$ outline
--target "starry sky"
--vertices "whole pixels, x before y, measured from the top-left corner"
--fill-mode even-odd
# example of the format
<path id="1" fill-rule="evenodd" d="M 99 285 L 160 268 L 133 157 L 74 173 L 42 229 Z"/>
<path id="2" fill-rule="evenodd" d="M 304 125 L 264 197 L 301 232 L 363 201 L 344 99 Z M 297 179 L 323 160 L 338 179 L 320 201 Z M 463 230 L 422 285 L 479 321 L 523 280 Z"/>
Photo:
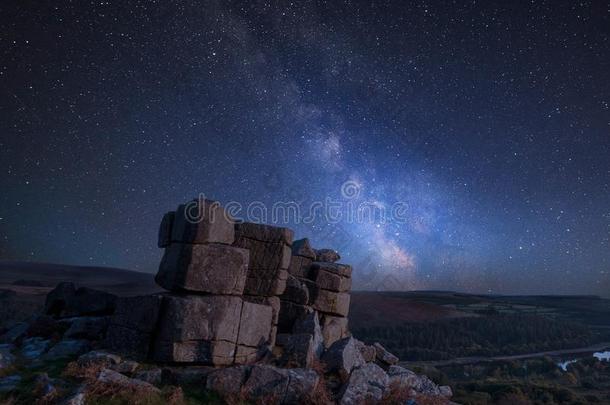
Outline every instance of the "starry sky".
<path id="1" fill-rule="evenodd" d="M 8 0 L 0 4 L 0 259 L 111 266 L 155 273 L 161 253 L 155 244 L 161 214 L 202 193 L 225 204 L 260 204 L 269 207 L 278 202 L 293 202 L 305 207 L 320 201 L 367 203 L 383 208 L 402 202 L 401 218 L 330 221 L 322 215 L 311 221 L 265 221 L 293 227 L 298 237 L 309 237 L 316 247 L 335 247 L 354 268 L 355 287 L 369 289 L 441 289 L 488 293 L 568 293 L 609 295 L 610 276 L 610 6 L 604 1 L 412 1 L 263 2 L 259 1 L 85 1 L 28 2 Z M 355 187 L 353 195 L 345 196 L 345 184 Z"/>

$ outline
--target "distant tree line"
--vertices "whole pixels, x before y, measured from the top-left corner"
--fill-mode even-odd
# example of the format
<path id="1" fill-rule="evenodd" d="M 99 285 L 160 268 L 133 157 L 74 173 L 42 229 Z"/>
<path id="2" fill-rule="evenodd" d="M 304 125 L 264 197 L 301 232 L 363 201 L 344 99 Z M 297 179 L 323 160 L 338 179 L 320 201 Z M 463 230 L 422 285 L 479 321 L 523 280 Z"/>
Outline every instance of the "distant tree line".
<path id="1" fill-rule="evenodd" d="M 468 356 L 489 356 L 515 354 L 580 347 L 593 344 L 595 336 L 588 326 L 576 322 L 553 319 L 541 316 L 518 314 L 494 314 L 489 316 L 460 318 L 431 322 L 412 322 L 392 326 L 364 327 L 353 330 L 354 335 L 365 342 L 379 342 L 402 359 L 411 361 L 422 360 L 442 360 Z"/>

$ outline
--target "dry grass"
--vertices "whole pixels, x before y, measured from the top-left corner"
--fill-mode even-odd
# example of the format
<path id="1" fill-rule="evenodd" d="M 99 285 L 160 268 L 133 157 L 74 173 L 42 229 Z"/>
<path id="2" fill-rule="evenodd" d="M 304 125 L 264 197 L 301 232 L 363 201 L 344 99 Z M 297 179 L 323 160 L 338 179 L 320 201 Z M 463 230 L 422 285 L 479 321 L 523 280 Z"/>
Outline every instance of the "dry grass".
<path id="1" fill-rule="evenodd" d="M 80 365 L 76 362 L 70 362 L 64 371 L 62 376 L 82 380 L 85 384 L 85 395 L 87 399 L 87 403 L 103 403 L 112 401 L 123 404 L 146 405 L 160 405 L 164 404 L 177 405 L 181 405 L 186 404 L 182 388 L 170 386 L 161 391 L 154 390 L 148 387 L 138 386 L 127 386 L 110 382 L 103 382 L 98 380 L 98 376 L 103 367 L 102 365 L 93 363 L 84 365 Z"/>
<path id="2" fill-rule="evenodd" d="M 392 405 L 405 404 L 407 400 L 411 398 L 409 394 L 409 390 L 401 388 L 399 384 L 393 383 L 395 384 L 391 384 L 388 390 L 385 394 L 383 398 L 383 403 Z"/>

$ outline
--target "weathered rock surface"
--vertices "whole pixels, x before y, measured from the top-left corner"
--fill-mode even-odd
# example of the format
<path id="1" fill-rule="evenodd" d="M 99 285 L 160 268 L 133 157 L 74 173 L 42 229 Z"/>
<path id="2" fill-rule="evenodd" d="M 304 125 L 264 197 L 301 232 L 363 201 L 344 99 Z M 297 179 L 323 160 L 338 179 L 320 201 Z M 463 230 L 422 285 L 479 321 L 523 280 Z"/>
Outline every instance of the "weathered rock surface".
<path id="1" fill-rule="evenodd" d="M 281 300 L 281 309 L 279 314 L 278 327 L 278 331 L 285 333 L 291 333 L 296 320 L 304 316 L 308 313 L 313 312 L 312 308 L 308 306 L 293 303 L 293 302 Z"/>
<path id="2" fill-rule="evenodd" d="M 157 332 L 157 341 L 177 341 L 181 342 L 203 340 L 219 340 L 236 343 L 240 322 L 240 317 L 242 306 L 242 298 L 233 296 L 213 296 L 209 295 L 203 296 L 188 295 L 184 296 L 166 295 L 164 299 L 164 310 L 160 317 Z"/>
<path id="3" fill-rule="evenodd" d="M 303 278 L 308 278 L 309 276 L 310 267 L 313 262 L 313 260 L 305 257 L 292 255 L 288 269 L 290 274 L 296 277 Z"/>
<path id="4" fill-rule="evenodd" d="M 312 307 L 317 310 L 329 314 L 342 316 L 346 317 L 349 311 L 350 297 L 349 293 L 342 293 L 325 290 L 318 288 L 308 290 L 310 294 L 310 299 L 312 302 Z"/>
<path id="5" fill-rule="evenodd" d="M 349 375 L 353 369 L 364 365 L 365 362 L 357 347 L 353 338 L 349 337 L 335 342 L 323 355 L 322 360 L 327 366 L 329 370 L 334 370 L 339 372 L 344 375 Z"/>
<path id="6" fill-rule="evenodd" d="M 84 287 L 76 288 L 73 283 L 60 283 L 47 296 L 45 304 L 45 314 L 57 317 L 75 317 L 80 316 L 111 315 L 115 309 L 116 296 L 112 294 Z"/>
<path id="7" fill-rule="evenodd" d="M 351 288 L 352 283 L 350 277 L 343 276 L 333 271 L 328 271 L 326 267 L 314 266 L 311 271 L 311 276 L 312 280 L 316 283 L 319 288 L 332 291 L 339 292 L 348 292 Z"/>
<path id="8" fill-rule="evenodd" d="M 120 298 L 117 302 L 116 310 L 110 321 L 105 342 L 106 346 L 111 350 L 139 359 L 143 359 L 147 357 L 150 351 L 153 332 L 156 328 L 163 299 L 163 295 L 155 294 L 155 295 L 128 297 Z"/>
<path id="9" fill-rule="evenodd" d="M 0 337 L 0 343 L 14 343 L 22 339 L 26 334 L 30 326 L 27 322 L 19 322 L 15 324 L 7 331 Z"/>
<path id="10" fill-rule="evenodd" d="M 21 355 L 28 360 L 32 360 L 36 359 L 40 357 L 47 351 L 51 344 L 50 340 L 39 337 L 33 337 L 24 340 L 21 347 Z"/>
<path id="11" fill-rule="evenodd" d="M 243 387 L 244 394 L 251 400 L 261 400 L 268 403 L 293 404 L 303 402 L 315 389 L 319 382 L 319 377 L 315 371 L 308 369 L 282 369 L 267 365 L 257 365 L 252 367 L 250 375 Z"/>
<path id="12" fill-rule="evenodd" d="M 351 277 L 352 271 L 352 267 L 349 265 L 337 263 L 319 262 L 313 262 L 311 265 L 311 271 L 316 271 L 321 270 L 336 274 L 345 277 Z"/>
<path id="13" fill-rule="evenodd" d="M 369 402 L 381 402 L 384 393 L 389 386 L 390 380 L 384 370 L 374 363 L 368 363 L 356 369 L 351 373 L 348 381 L 345 385 L 341 397 L 340 404 L 344 405 L 361 404 Z"/>
<path id="14" fill-rule="evenodd" d="M 376 359 L 383 364 L 388 365 L 394 365 L 399 361 L 398 357 L 397 357 L 385 349 L 380 343 L 377 342 L 373 344 L 376 352 Z"/>
<path id="15" fill-rule="evenodd" d="M 315 250 L 311 247 L 309 239 L 305 238 L 293 242 L 292 247 L 292 255 L 297 256 L 308 258 L 313 260 L 316 258 L 316 254 Z"/>
<path id="16" fill-rule="evenodd" d="M 427 395 L 438 396 L 442 394 L 438 386 L 431 381 L 426 375 L 419 375 L 403 367 L 393 365 L 388 368 L 388 375 L 390 379 L 390 384 L 405 390 L 411 389 L 418 393 Z"/>
<path id="17" fill-rule="evenodd" d="M 171 228 L 171 242 L 195 244 L 214 243 L 232 244 L 235 237 L 234 225 L 233 221 L 220 205 L 217 201 L 206 200 L 201 201 L 195 200 L 188 204 L 180 205 L 176 211 L 173 220 Z"/>
<path id="18" fill-rule="evenodd" d="M 86 352 L 91 349 L 91 345 L 88 340 L 80 339 L 66 339 L 60 341 L 53 346 L 49 350 L 44 356 L 45 360 L 52 360 L 75 357 Z"/>
<path id="19" fill-rule="evenodd" d="M 209 244 L 199 245 L 179 243 L 172 243 L 166 250 L 161 262 L 155 281 L 163 288 L 174 291 L 188 291 L 220 294 L 239 295 L 243 294 L 246 280 L 249 254 L 247 250 L 220 244 Z"/>
<path id="20" fill-rule="evenodd" d="M 212 372 L 207 376 L 206 383 L 206 388 L 223 394 L 224 395 L 238 395 L 248 376 L 251 368 L 250 366 L 238 366 L 236 367 L 231 367 L 217 370 Z"/>
<path id="21" fill-rule="evenodd" d="M 241 311 L 241 318 L 239 326 L 239 333 L 237 339 L 237 343 L 244 346 L 257 347 L 269 342 L 273 315 L 273 311 L 271 306 L 257 304 L 252 302 L 244 301 Z"/>
<path id="22" fill-rule="evenodd" d="M 147 382 L 132 378 L 130 378 L 113 370 L 105 368 L 101 370 L 97 378 L 98 382 L 111 385 L 116 387 L 117 386 L 137 392 L 153 392 L 158 393 L 161 391 L 151 384 Z"/>
<path id="23" fill-rule="evenodd" d="M 160 225 L 158 237 L 158 247 L 163 248 L 169 246 L 171 243 L 171 236 L 173 224 L 175 216 L 175 212 L 171 211 L 166 213 L 163 217 Z"/>
<path id="24" fill-rule="evenodd" d="M 64 334 L 64 338 L 98 340 L 104 339 L 109 323 L 109 317 L 78 317 L 76 318 L 70 319 L 70 326 Z"/>
<path id="25" fill-rule="evenodd" d="M 280 360 L 280 364 L 286 367 L 293 367 L 310 368 L 317 357 L 313 334 L 301 333 L 299 334 L 277 334 L 276 345 L 282 348 L 282 356 Z"/>
<path id="26" fill-rule="evenodd" d="M 363 358 L 367 363 L 375 361 L 376 357 L 376 351 L 375 347 L 367 345 L 363 342 L 356 339 L 355 338 L 355 343 Z"/>
<path id="27" fill-rule="evenodd" d="M 78 357 L 77 362 L 78 365 L 82 366 L 99 365 L 97 366 L 108 367 L 115 366 L 121 363 L 122 358 L 118 355 L 104 351 L 99 351 L 95 350 L 84 354 Z"/>
<path id="28" fill-rule="evenodd" d="M 0 344 L 0 370 L 10 367 L 15 361 L 15 357 L 12 352 L 15 350 L 15 346 L 11 344 Z"/>
<path id="29" fill-rule="evenodd" d="M 235 233 L 236 237 L 241 237 L 265 242 L 280 243 L 292 245 L 294 236 L 294 232 L 288 228 L 252 223 L 244 222 L 235 224 Z"/>
<path id="30" fill-rule="evenodd" d="M 0 393 L 7 393 L 13 391 L 17 388 L 17 385 L 21 382 L 22 378 L 20 375 L 11 375 L 4 377 L 0 377 Z"/>
<path id="31" fill-rule="evenodd" d="M 340 255 L 335 250 L 331 249 L 319 249 L 314 251 L 316 255 L 315 258 L 317 262 L 324 262 L 333 263 L 339 260 L 340 260 Z"/>
<path id="32" fill-rule="evenodd" d="M 324 340 L 324 344 L 326 348 L 330 347 L 333 343 L 339 340 L 348 336 L 348 319 L 344 317 L 340 317 L 329 315 L 323 315 L 320 323 Z"/>
<path id="33" fill-rule="evenodd" d="M 308 334 L 312 336 L 313 342 L 313 348 L 315 357 L 320 358 L 324 350 L 324 341 L 319 321 L 318 313 L 314 311 L 306 314 L 302 317 L 296 320 L 293 326 L 292 333 L 295 334 Z"/>
<path id="34" fill-rule="evenodd" d="M 279 297 L 283 300 L 288 301 L 299 304 L 304 305 L 308 304 L 309 300 L 309 290 L 306 285 L 306 284 L 297 278 L 291 275 L 289 275 L 286 282 L 286 287 L 284 293 Z"/>

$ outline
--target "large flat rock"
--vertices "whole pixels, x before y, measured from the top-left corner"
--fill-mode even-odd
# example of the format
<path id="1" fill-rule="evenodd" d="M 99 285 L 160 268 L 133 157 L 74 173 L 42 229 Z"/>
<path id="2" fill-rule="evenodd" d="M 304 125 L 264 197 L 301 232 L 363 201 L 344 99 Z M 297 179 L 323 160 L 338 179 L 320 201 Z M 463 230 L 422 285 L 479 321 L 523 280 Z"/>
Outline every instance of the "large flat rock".
<path id="1" fill-rule="evenodd" d="M 163 288 L 174 291 L 187 291 L 220 294 L 239 295 L 243 294 L 248 269 L 249 253 L 246 249 L 220 244 L 213 244 L 199 245 L 179 243 L 173 243 L 166 248 L 155 280 Z"/>

